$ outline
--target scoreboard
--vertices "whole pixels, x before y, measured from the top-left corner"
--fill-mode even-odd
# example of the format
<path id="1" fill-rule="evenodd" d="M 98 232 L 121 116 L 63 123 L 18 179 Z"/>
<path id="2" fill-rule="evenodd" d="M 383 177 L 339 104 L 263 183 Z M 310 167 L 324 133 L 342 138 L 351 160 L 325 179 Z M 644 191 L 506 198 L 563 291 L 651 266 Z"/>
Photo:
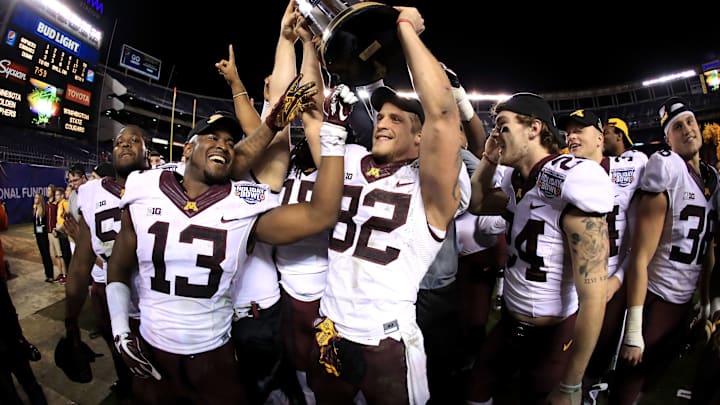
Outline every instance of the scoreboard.
<path id="1" fill-rule="evenodd" d="M 0 42 L 0 123 L 33 128 L 76 137 L 84 137 L 96 114 L 94 95 L 96 87 L 95 72 L 99 56 L 98 45 L 82 35 L 82 30 L 77 30 L 71 22 L 30 7 L 24 3 L 17 3 Z"/>

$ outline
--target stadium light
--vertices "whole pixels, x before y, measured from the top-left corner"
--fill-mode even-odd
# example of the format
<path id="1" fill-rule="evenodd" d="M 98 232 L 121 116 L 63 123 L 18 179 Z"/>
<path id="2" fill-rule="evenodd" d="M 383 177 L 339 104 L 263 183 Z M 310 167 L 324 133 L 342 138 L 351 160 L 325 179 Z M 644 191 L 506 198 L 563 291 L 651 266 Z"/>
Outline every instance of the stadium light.
<path id="1" fill-rule="evenodd" d="M 698 75 L 695 70 L 687 70 L 682 72 L 667 75 L 652 79 L 647 80 L 642 82 L 642 85 L 646 87 L 661 83 L 687 78 Z"/>

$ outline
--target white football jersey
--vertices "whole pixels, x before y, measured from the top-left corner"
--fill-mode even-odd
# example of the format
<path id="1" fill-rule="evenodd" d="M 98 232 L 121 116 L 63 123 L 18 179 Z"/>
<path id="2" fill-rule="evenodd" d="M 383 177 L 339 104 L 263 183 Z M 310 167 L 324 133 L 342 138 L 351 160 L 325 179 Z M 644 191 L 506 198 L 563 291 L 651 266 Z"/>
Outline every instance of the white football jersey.
<path id="1" fill-rule="evenodd" d="M 609 276 L 613 276 L 618 270 L 630 247 L 630 242 L 626 235 L 626 230 L 630 229 L 628 225 L 630 203 L 638 188 L 647 162 L 647 157 L 641 152 L 629 154 L 627 150 L 621 157 L 604 157 L 601 164 L 610 177 L 614 187 L 614 206 L 612 212 L 607 215 L 608 230 L 610 247 L 609 251 L 608 270 Z"/>
<path id="2" fill-rule="evenodd" d="M 139 291 L 141 319 L 140 330 L 143 337 L 153 346 L 170 353 L 191 354 L 212 350 L 229 341 L 233 310 L 229 285 L 239 266 L 245 263 L 248 238 L 259 214 L 279 205 L 277 199 L 273 198 L 268 186 L 241 181 L 212 186 L 195 200 L 188 199 L 174 172 L 161 169 L 130 173 L 126 183 L 126 190 L 121 201 L 121 208 L 128 208 L 137 237 L 137 253 L 139 269 Z"/>
<path id="3" fill-rule="evenodd" d="M 273 257 L 273 246 L 257 241 L 245 263 L 241 265 L 232 282 L 232 300 L 236 318 L 240 318 L 251 315 L 251 307 L 253 302 L 257 304 L 260 309 L 267 309 L 280 300 L 280 291 L 277 270 Z M 257 184 L 256 180 L 249 172 L 237 179 Z M 277 199 L 278 194 L 271 192 L 271 198 Z"/>
<path id="4" fill-rule="evenodd" d="M 697 284 L 705 253 L 712 240 L 714 217 L 712 200 L 717 192 L 717 171 L 712 167 L 701 162 L 702 176 L 698 176 L 677 153 L 665 150 L 654 153 L 648 161 L 640 186 L 643 191 L 666 193 L 668 200 L 668 207 L 659 245 L 648 265 L 648 290 L 670 302 L 680 304 L 688 302 L 692 297 Z"/>
<path id="5" fill-rule="evenodd" d="M 442 244 L 445 231 L 431 230 L 426 218 L 421 192 L 418 160 L 379 165 L 374 162 L 371 154 L 361 148 L 348 148 L 345 155 L 346 171 L 344 194 L 339 219 L 331 237 L 329 254 L 330 266 L 326 288 L 320 304 L 321 313 L 333 320 L 340 335 L 357 343 L 374 344 L 387 337 L 400 338 L 399 331 L 406 325 L 415 324 L 415 304 L 420 283 Z M 460 174 L 461 202 L 459 212 L 464 211 L 468 204 L 470 188 L 467 173 L 462 169 Z"/>
<path id="6" fill-rule="evenodd" d="M 505 219 L 498 215 L 489 216 L 485 215 L 479 216 L 465 212 L 455 219 L 459 249 L 459 256 L 465 256 L 486 250 L 494 246 L 497 241 L 497 237 L 504 237 L 506 226 Z"/>
<path id="7" fill-rule="evenodd" d="M 503 180 L 502 189 L 508 196 L 508 231 L 509 235 L 507 267 L 504 274 L 504 298 L 509 310 L 529 317 L 567 317 L 578 310 L 578 302 L 571 266 L 570 255 L 565 249 L 566 243 L 562 225 L 563 214 L 571 205 L 587 213 L 606 214 L 613 210 L 613 186 L 607 173 L 594 161 L 566 155 L 549 155 L 536 164 L 526 182 L 515 170 L 509 171 Z"/>
<path id="8" fill-rule="evenodd" d="M 117 183 L 114 177 L 106 177 L 101 179 L 91 180 L 80 186 L 78 190 L 78 208 L 90 231 L 92 248 L 95 254 L 103 259 L 104 263 L 108 261 L 113 249 L 115 239 L 120 229 L 121 219 L 120 201 L 123 191 L 123 187 Z M 93 271 L 92 275 L 95 282 L 106 283 L 106 272 Z"/>
<path id="9" fill-rule="evenodd" d="M 277 268 L 280 273 L 280 281 L 285 291 L 295 299 L 306 302 L 315 301 L 321 297 L 325 288 L 328 268 L 328 253 L 329 231 L 324 231 L 292 244 L 276 246 L 275 257 Z M 310 201 L 317 176 L 317 170 L 308 174 L 291 172 L 285 181 L 281 195 L 281 201 L 283 205 Z M 345 146 L 350 149 L 351 145 Z"/>

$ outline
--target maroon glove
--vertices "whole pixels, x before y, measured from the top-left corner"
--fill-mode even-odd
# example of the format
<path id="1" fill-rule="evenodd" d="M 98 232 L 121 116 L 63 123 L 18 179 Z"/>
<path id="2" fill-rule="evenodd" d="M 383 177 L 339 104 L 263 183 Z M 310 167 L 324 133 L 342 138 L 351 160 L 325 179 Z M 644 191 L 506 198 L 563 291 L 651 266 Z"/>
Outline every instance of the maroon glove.
<path id="1" fill-rule="evenodd" d="M 354 104 L 359 100 L 347 85 L 341 84 L 331 90 L 330 94 L 324 99 L 323 108 L 325 116 L 325 122 L 344 127 L 348 125 L 348 120 Z"/>

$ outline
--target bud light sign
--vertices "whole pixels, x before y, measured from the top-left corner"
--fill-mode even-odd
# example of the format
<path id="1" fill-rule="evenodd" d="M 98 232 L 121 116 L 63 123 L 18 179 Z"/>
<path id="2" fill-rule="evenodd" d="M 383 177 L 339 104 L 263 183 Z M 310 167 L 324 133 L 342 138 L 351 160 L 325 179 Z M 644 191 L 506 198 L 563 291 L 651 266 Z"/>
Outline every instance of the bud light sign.
<path id="1" fill-rule="evenodd" d="M 161 62 L 160 60 L 135 49 L 125 44 L 124 43 L 121 51 L 120 66 L 155 80 L 159 80 L 160 76 Z"/>

